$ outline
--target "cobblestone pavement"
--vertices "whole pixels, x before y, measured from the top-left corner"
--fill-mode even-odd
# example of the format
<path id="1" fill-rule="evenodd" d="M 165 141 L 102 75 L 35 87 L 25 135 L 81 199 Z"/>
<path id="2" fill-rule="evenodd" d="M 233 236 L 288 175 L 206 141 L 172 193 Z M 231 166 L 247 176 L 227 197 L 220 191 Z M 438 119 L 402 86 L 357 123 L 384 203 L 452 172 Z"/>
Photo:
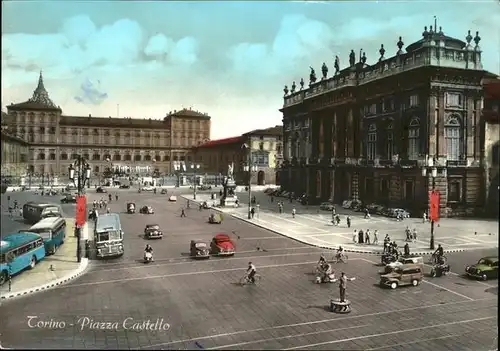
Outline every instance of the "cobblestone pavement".
<path id="1" fill-rule="evenodd" d="M 432 253 L 429 249 L 430 235 L 430 222 L 423 223 L 422 219 L 412 218 L 401 221 L 381 216 L 373 215 L 368 219 L 364 219 L 364 214 L 343 209 L 337 205 L 338 211 L 341 215 L 341 222 L 339 226 L 335 226 L 331 223 L 332 217 L 331 212 L 319 210 L 319 206 L 303 206 L 295 201 L 291 204 L 288 200 L 276 197 L 272 203 L 271 198 L 262 192 L 254 192 L 259 206 L 255 206 L 256 210 L 255 217 L 249 222 L 305 243 L 321 247 L 335 248 L 341 245 L 345 248 L 354 251 L 378 253 L 382 251 L 384 234 L 389 234 L 391 240 L 395 240 L 400 248 L 404 246 L 406 237 L 405 232 L 406 227 L 417 230 L 417 242 L 409 243 L 411 252 L 422 253 Z M 446 218 L 437 223 L 435 229 L 435 245 L 440 244 L 448 251 L 459 251 L 484 248 L 498 247 L 498 221 Z M 353 242 L 353 236 L 354 230 L 370 230 L 372 243 L 374 230 L 378 231 L 378 245 L 357 244 Z M 223 210 L 237 218 L 248 221 L 248 207 L 246 203 L 247 193 L 237 193 L 241 204 L 240 208 Z M 284 201 L 284 214 L 278 214 L 277 201 Z M 197 201 L 209 201 L 209 194 L 198 194 Z M 348 214 L 352 220 L 352 227 L 348 229 L 345 218 Z M 297 214 L 295 219 L 291 215 L 292 208 L 296 208 Z M 192 194 L 184 195 L 192 200 Z"/>
<path id="2" fill-rule="evenodd" d="M 380 267 L 371 262 L 373 256 L 350 254 L 348 263 L 335 268 L 357 279 L 347 284 L 347 297 L 351 300 L 353 311 L 348 315 L 332 314 L 327 308 L 330 298 L 338 296 L 338 285 L 315 285 L 312 272 L 321 250 L 288 239 L 226 216 L 221 225 L 207 225 L 208 210 L 187 209 L 187 218 L 180 218 L 181 203 L 167 203 L 167 197 L 158 195 L 123 193 L 118 203 L 111 202 L 112 211 L 124 211 L 126 202 L 132 199 L 138 205 L 149 204 L 156 208 L 156 215 L 120 214 L 126 234 L 125 243 L 126 253 L 123 258 L 106 261 L 93 261 L 88 273 L 72 283 L 34 296 L 5 302 L 0 308 L 0 339 L 2 346 L 19 348 L 154 349 L 378 349 L 489 350 L 497 343 L 497 299 L 495 282 L 479 282 L 456 275 L 433 279 L 427 278 L 420 286 L 391 290 L 381 289 L 378 285 Z M 213 258 L 203 261 L 191 261 L 187 256 L 190 239 L 209 240 L 217 232 L 232 233 L 238 252 L 234 258 Z M 166 233 L 164 239 L 150 242 L 155 250 L 155 262 L 146 266 L 140 262 L 145 242 L 141 235 L 145 223 L 158 223 Z M 254 262 L 262 279 L 257 286 L 240 286 L 237 282 L 244 273 L 248 261 Z M 491 250 L 450 254 L 451 265 L 461 266 L 491 252 Z M 154 325 L 145 331 L 142 322 L 150 320 Z"/>

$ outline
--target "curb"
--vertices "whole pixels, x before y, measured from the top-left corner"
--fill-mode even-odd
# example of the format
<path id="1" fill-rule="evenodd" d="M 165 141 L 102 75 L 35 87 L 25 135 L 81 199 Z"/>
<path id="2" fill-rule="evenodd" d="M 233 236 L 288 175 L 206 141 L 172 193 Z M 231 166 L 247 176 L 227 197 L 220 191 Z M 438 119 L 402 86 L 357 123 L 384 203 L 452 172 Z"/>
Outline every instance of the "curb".
<path id="1" fill-rule="evenodd" d="M 83 258 L 79 265 L 78 269 L 70 273 L 63 277 L 48 283 L 35 287 L 19 291 L 20 292 L 7 293 L 0 296 L 0 300 L 6 300 L 28 295 L 46 290 L 48 290 L 60 285 L 64 284 L 78 277 L 84 273 L 88 266 L 89 262 L 88 258 Z"/>
<path id="2" fill-rule="evenodd" d="M 258 223 L 253 222 L 241 217 L 237 215 L 226 212 L 219 208 L 215 207 L 210 207 L 210 209 L 229 215 L 233 218 L 240 220 L 255 226 L 269 231 L 300 243 L 319 248 L 329 250 L 336 250 L 336 247 L 332 247 L 320 245 L 313 244 L 304 240 L 289 236 L 278 231 L 267 227 Z M 344 251 L 353 253 L 366 254 L 376 255 L 380 255 L 383 253 L 379 251 L 377 252 L 372 250 L 354 249 L 344 248 Z M 412 252 L 411 255 L 418 256 L 430 255 L 434 252 L 430 250 L 429 251 L 417 252 Z M 468 251 L 465 249 L 455 249 L 453 250 L 444 250 L 444 253 L 455 253 Z M 189 199 L 183 196 L 180 196 L 187 200 L 196 201 L 192 199 Z"/>

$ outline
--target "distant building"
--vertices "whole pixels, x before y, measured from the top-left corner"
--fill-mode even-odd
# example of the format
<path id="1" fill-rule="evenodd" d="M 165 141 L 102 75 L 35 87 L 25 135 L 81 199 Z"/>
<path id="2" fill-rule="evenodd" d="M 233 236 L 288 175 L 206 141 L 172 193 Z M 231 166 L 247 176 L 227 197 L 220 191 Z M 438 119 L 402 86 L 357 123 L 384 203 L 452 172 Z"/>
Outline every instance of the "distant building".
<path id="1" fill-rule="evenodd" d="M 332 200 L 339 204 L 344 200 L 353 199 L 411 209 L 417 215 L 428 209 L 428 191 L 432 190 L 433 174 L 436 188 L 441 192 L 441 210 L 443 215 L 470 215 L 482 210 L 485 202 L 483 189 L 484 181 L 484 168 L 482 162 L 481 117 L 483 102 L 482 79 L 488 75 L 481 63 L 480 37 L 469 32 L 463 41 L 426 27 L 420 40 L 405 47 L 401 36 L 395 47 L 380 47 L 378 62 L 368 66 L 365 52 L 357 59 L 353 50 L 349 58 L 349 67 L 341 70 L 338 64 L 335 75 L 328 77 L 328 70 L 322 70 L 323 78 L 318 78 L 312 71 L 308 88 L 297 88 L 294 83 L 291 90 L 285 87 L 283 113 L 285 153 L 281 177 L 282 187 L 297 194 L 307 194 L 313 202 Z M 386 50 L 395 54 L 386 56 Z"/>
<path id="2" fill-rule="evenodd" d="M 214 140 L 208 142 L 192 149 L 192 153 L 194 161 L 201 165 L 201 173 L 227 175 L 229 165 L 233 165 L 233 172 L 235 180 L 238 184 L 247 184 L 249 171 L 247 167 L 249 157 L 248 150 L 244 145 L 250 146 L 251 169 L 250 170 L 252 184 L 257 184 L 262 185 L 279 183 L 278 174 L 278 169 L 281 163 L 283 150 L 282 139 L 282 126 L 276 126 L 271 128 L 254 130 L 236 137 Z"/>
<path id="3" fill-rule="evenodd" d="M 484 151 L 485 181 L 486 204 L 485 208 L 488 214 L 498 218 L 500 210 L 499 206 L 500 196 L 500 172 L 499 168 L 500 162 L 500 81 L 499 77 L 485 79 L 484 84 L 484 98 L 483 119 Z"/>
<path id="4" fill-rule="evenodd" d="M 20 184 L 20 178 L 27 173 L 29 165 L 29 144 L 22 139 L 14 135 L 9 134 L 7 130 L 2 130 L 0 135 L 1 143 L 1 172 L 2 182 Z"/>
<path id="5" fill-rule="evenodd" d="M 2 124 L 16 135 L 29 142 L 32 157 L 29 161 L 32 172 L 38 176 L 49 175 L 55 176 L 67 175 L 69 164 L 74 161 L 77 154 L 82 156 L 91 164 L 93 175 L 102 176 L 111 169 L 115 172 L 134 176 L 144 176 L 148 174 L 173 174 L 173 161 L 189 161 L 187 154 L 191 148 L 210 139 L 211 117 L 206 114 L 189 109 L 171 112 L 161 119 L 103 118 L 88 116 L 66 116 L 62 114 L 62 109 L 54 104 L 44 86 L 42 74 L 40 73 L 38 85 L 30 99 L 24 102 L 7 106 L 8 114 L 2 117 Z"/>

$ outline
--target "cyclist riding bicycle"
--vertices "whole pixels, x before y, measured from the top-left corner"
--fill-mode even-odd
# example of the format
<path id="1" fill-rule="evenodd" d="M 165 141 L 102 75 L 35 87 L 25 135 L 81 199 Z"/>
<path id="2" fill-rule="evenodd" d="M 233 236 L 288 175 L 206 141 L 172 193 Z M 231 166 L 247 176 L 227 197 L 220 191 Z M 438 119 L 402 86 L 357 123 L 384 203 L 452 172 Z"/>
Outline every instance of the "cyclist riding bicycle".
<path id="1" fill-rule="evenodd" d="M 324 254 L 321 254 L 320 258 L 318 262 L 318 266 L 321 266 L 326 263 L 326 259 Z"/>
<path id="2" fill-rule="evenodd" d="M 343 258 L 344 254 L 344 250 L 340 245 L 338 249 L 337 248 L 336 259 L 338 260 L 342 258 Z"/>
<path id="3" fill-rule="evenodd" d="M 435 251 L 433 255 L 435 257 L 435 261 L 438 262 L 439 262 L 443 261 L 444 251 L 444 250 L 441 245 L 442 244 L 438 244 L 438 248 Z"/>
<path id="4" fill-rule="evenodd" d="M 255 283 L 255 280 L 256 268 L 254 264 L 251 263 L 253 262 L 249 262 L 249 265 L 247 271 L 247 276 L 249 280 L 253 283 Z"/>

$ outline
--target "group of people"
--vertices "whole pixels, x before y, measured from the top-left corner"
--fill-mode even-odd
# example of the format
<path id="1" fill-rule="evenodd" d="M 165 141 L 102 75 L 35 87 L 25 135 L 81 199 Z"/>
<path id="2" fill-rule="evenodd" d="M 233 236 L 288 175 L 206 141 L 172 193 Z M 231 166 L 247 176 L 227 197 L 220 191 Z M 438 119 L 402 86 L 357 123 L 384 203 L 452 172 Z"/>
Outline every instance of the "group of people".
<path id="1" fill-rule="evenodd" d="M 354 230 L 353 235 L 353 243 L 356 244 L 365 244 L 372 245 L 370 244 L 377 245 L 378 243 L 378 230 L 373 231 L 373 238 L 371 237 L 371 233 L 369 229 L 368 228 L 365 232 L 361 229 L 362 230 Z"/>

